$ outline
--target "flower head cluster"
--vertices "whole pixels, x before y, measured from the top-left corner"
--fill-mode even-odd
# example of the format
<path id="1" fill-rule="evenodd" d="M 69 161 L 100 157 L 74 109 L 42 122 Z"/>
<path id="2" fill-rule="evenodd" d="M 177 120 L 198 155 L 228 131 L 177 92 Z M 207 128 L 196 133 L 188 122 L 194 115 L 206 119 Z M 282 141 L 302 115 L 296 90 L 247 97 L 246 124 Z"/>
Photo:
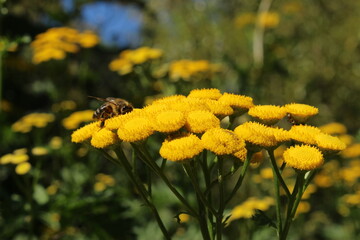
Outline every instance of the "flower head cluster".
<path id="1" fill-rule="evenodd" d="M 15 132 L 27 133 L 31 131 L 33 127 L 41 128 L 46 127 L 48 123 L 52 122 L 55 120 L 55 116 L 53 114 L 45 113 L 33 113 L 26 115 L 14 123 L 11 128 Z"/>
<path id="2" fill-rule="evenodd" d="M 142 47 L 137 49 L 131 50 L 126 50 L 121 52 L 118 57 L 110 62 L 109 66 L 110 70 L 118 72 L 120 75 L 124 75 L 129 73 L 132 72 L 134 66 L 137 65 L 145 63 L 145 62 L 153 60 L 158 59 L 163 56 L 163 51 L 159 49 L 152 48 L 146 47 Z"/>
<path id="3" fill-rule="evenodd" d="M 47 61 L 53 59 L 59 60 L 65 58 L 66 53 L 75 53 L 79 51 L 81 47 L 86 48 L 90 48 L 98 44 L 99 40 L 98 36 L 91 31 L 80 32 L 75 29 L 67 27 L 50 28 L 47 31 L 36 36 L 36 39 L 30 44 L 34 52 L 32 61 L 36 64 Z"/>
<path id="4" fill-rule="evenodd" d="M 275 203 L 274 199 L 270 197 L 266 197 L 262 199 L 254 198 L 256 197 L 251 197 L 241 204 L 234 207 L 231 212 L 231 216 L 228 221 L 231 221 L 242 218 L 250 218 L 255 214 L 255 210 L 259 210 L 264 211 L 266 210 Z"/>
<path id="5" fill-rule="evenodd" d="M 13 153 L 9 153 L 4 155 L 0 158 L 0 164 L 4 165 L 5 164 L 12 164 L 16 165 L 15 170 L 15 172 L 19 175 L 23 175 L 27 173 L 31 170 L 31 164 L 27 161 L 29 160 L 29 156 L 27 153 L 27 149 L 23 148 L 22 149 L 18 149 L 13 151 Z"/>
<path id="6" fill-rule="evenodd" d="M 174 81 L 177 81 L 181 79 L 188 81 L 192 79 L 205 79 L 209 77 L 213 74 L 220 71 L 220 66 L 217 64 L 213 64 L 206 60 L 190 60 L 182 59 L 184 60 L 180 60 L 172 62 L 169 67 L 169 74 L 170 78 Z"/>
<path id="7" fill-rule="evenodd" d="M 107 187 L 110 187 L 115 185 L 115 180 L 112 176 L 102 173 L 100 173 L 96 175 L 95 178 L 96 181 L 94 185 L 94 189 L 96 192 L 100 192 L 104 191 Z"/>
<path id="8" fill-rule="evenodd" d="M 317 114 L 318 114 L 318 108 L 309 105 L 296 103 L 290 103 L 292 104 L 287 104 L 284 106 L 288 114 L 290 119 L 294 121 L 296 123 L 304 123 L 311 117 Z"/>
<path id="9" fill-rule="evenodd" d="M 277 27 L 280 21 L 280 17 L 278 13 L 274 12 L 264 12 L 259 15 L 257 20 L 259 25 L 265 28 L 272 28 Z"/>
<path id="10" fill-rule="evenodd" d="M 136 109 L 129 113 L 108 119 L 102 124 L 98 121 L 89 124 L 73 132 L 72 141 L 77 143 L 85 141 L 89 141 L 91 145 L 97 148 L 104 148 L 120 141 L 133 142 L 140 142 L 145 140 L 155 133 L 160 133 L 167 136 L 160 149 L 160 154 L 163 158 L 173 161 L 183 161 L 196 156 L 204 150 L 208 150 L 218 155 L 232 155 L 244 162 L 249 152 L 256 152 L 262 149 L 274 150 L 284 142 L 295 141 L 301 145 L 285 150 L 284 160 L 291 167 L 303 170 L 315 168 L 321 165 L 323 161 L 322 152 L 337 152 L 345 148 L 344 144 L 337 138 L 323 132 L 318 128 L 307 125 L 294 125 L 289 131 L 271 124 L 278 121 L 290 112 L 306 118 L 318 112 L 316 108 L 301 104 L 291 104 L 289 108 L 269 105 L 254 105 L 251 97 L 229 93 L 222 93 L 217 89 L 197 89 L 190 92 L 188 96 L 176 95 L 161 98 L 142 108 Z M 259 122 L 249 121 L 238 125 L 233 131 L 222 128 L 221 119 L 227 116 L 235 117 L 245 112 L 259 120 L 265 121 L 267 125 Z M 311 154 L 314 154 L 315 160 L 312 160 Z"/>
<path id="11" fill-rule="evenodd" d="M 135 109 L 131 112 L 123 115 L 116 116 L 105 121 L 103 128 L 98 121 L 89 124 L 73 132 L 72 137 L 72 141 L 77 143 L 89 140 L 92 145 L 97 148 L 104 148 L 113 144 L 118 141 L 135 142 L 146 140 L 148 137 L 157 132 L 168 135 L 161 148 L 160 155 L 167 159 L 175 161 L 181 161 L 196 155 L 200 153 L 205 148 L 220 154 L 236 154 L 242 160 L 246 153 L 244 140 L 231 131 L 220 128 L 220 121 L 219 116 L 224 117 L 233 113 L 233 108 L 225 102 L 220 102 L 214 99 L 219 99 L 223 96 L 218 90 L 210 89 L 200 89 L 190 93 L 189 96 L 177 95 L 166 97 L 156 100 L 152 104 L 139 109 Z M 243 107 L 248 106 L 252 98 L 239 95 L 241 98 L 236 100 L 236 104 L 241 105 L 241 99 L 244 101 Z M 209 93 L 211 97 L 205 98 L 204 96 Z"/>

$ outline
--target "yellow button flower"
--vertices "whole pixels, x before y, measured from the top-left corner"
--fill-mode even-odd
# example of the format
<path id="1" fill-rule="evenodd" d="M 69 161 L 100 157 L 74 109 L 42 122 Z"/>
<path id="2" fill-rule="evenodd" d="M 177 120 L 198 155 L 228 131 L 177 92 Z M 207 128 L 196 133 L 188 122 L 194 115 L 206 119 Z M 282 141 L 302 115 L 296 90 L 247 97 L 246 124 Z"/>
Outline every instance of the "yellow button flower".
<path id="1" fill-rule="evenodd" d="M 90 142 L 92 146 L 93 146 L 96 148 L 104 148 L 109 146 L 117 142 L 118 140 L 117 135 L 113 132 L 110 130 L 106 128 L 103 128 L 93 133 L 92 137 Z"/>
<path id="2" fill-rule="evenodd" d="M 316 136 L 320 134 L 321 132 L 322 131 L 318 128 L 313 126 L 307 125 L 293 125 L 289 131 L 289 133 L 292 139 L 298 142 L 299 142 L 312 145 L 316 144 Z"/>
<path id="3" fill-rule="evenodd" d="M 214 88 L 211 88 L 207 89 L 197 89 L 191 90 L 188 96 L 190 98 L 196 98 L 207 99 L 211 99 L 215 100 L 219 99 L 222 95 L 220 91 L 220 90 Z"/>
<path id="4" fill-rule="evenodd" d="M 262 123 L 269 125 L 272 125 L 276 123 L 284 117 L 286 116 L 286 112 L 285 108 L 279 106 L 271 105 L 257 105 L 249 109 L 248 114 L 253 117 L 255 118 Z"/>
<path id="5" fill-rule="evenodd" d="M 315 139 L 317 145 L 320 149 L 325 151 L 336 152 L 344 150 L 346 147 L 345 143 L 344 143 L 338 138 L 327 134 L 321 133 L 323 134 L 318 134 Z"/>
<path id="6" fill-rule="evenodd" d="M 309 105 L 296 103 L 290 103 L 292 104 L 287 104 L 284 106 L 288 114 L 290 115 L 290 119 L 291 119 L 297 123 L 304 123 L 311 117 L 315 115 L 319 112 L 318 108 Z"/>
<path id="7" fill-rule="evenodd" d="M 213 152 L 218 155 L 223 155 L 232 154 L 238 152 L 244 148 L 245 148 L 245 141 L 237 136 L 234 132 L 226 129 L 218 128 L 212 128 L 204 133 L 201 138 L 204 148 L 209 150 Z"/>
<path id="8" fill-rule="evenodd" d="M 241 125 L 240 125 L 234 129 L 234 131 L 239 137 L 244 139 L 247 142 L 254 145 L 262 147 L 273 147 L 278 146 L 279 142 L 275 136 L 274 129 L 272 128 L 256 122 L 247 122 Z"/>
<path id="9" fill-rule="evenodd" d="M 319 149 L 306 145 L 297 145 L 289 148 L 284 152 L 283 157 L 283 158 L 287 165 L 296 169 L 309 171 L 317 168 L 323 165 L 324 161 L 323 155 L 322 154 Z"/>
<path id="10" fill-rule="evenodd" d="M 203 150 L 204 149 L 200 139 L 196 136 L 192 134 L 187 134 L 189 135 L 186 135 L 170 139 L 167 139 L 163 142 L 159 152 L 161 156 L 165 159 L 172 161 L 182 161 L 188 159 L 190 159 L 202 152 Z"/>
<path id="11" fill-rule="evenodd" d="M 332 122 L 319 127 L 320 128 L 322 132 L 329 134 L 344 134 L 348 131 L 347 130 L 346 126 L 340 123 L 336 122 Z"/>
<path id="12" fill-rule="evenodd" d="M 100 126 L 100 121 L 97 121 L 84 126 L 84 127 L 78 129 L 73 132 L 71 136 L 71 141 L 77 143 L 83 142 L 84 141 L 90 138 L 93 134 L 93 133 L 98 131 L 101 129 Z"/>
<path id="13" fill-rule="evenodd" d="M 359 157 L 360 155 L 360 143 L 356 143 L 351 145 L 341 152 L 342 157 L 347 158 L 352 158 Z"/>
<path id="14" fill-rule="evenodd" d="M 206 103 L 202 99 L 192 98 L 187 98 L 169 104 L 169 108 L 173 110 L 177 110 L 186 113 L 188 113 L 192 111 L 201 110 L 209 110 L 209 109 Z"/>
<path id="15" fill-rule="evenodd" d="M 179 111 L 169 110 L 158 113 L 153 119 L 153 124 L 154 130 L 161 132 L 167 133 L 176 131 L 183 127 L 186 121 L 185 117 L 183 113 Z"/>
<path id="16" fill-rule="evenodd" d="M 206 99 L 205 102 L 209 109 L 212 113 L 220 118 L 220 119 L 226 116 L 229 116 L 233 114 L 234 112 L 234 110 L 228 105 L 224 103 L 214 100 L 210 99 Z"/>
<path id="17" fill-rule="evenodd" d="M 117 132 L 120 139 L 127 142 L 134 142 L 143 140 L 147 138 L 151 135 L 152 135 L 154 131 L 153 126 L 149 119 L 147 117 L 143 117 L 139 116 L 139 117 L 132 118 L 124 122 L 119 128 Z"/>
<path id="18" fill-rule="evenodd" d="M 232 107 L 242 111 L 246 111 L 250 108 L 254 106 L 252 98 L 247 96 L 234 94 L 230 93 L 225 93 L 217 100 L 220 102 L 231 106 Z"/>
<path id="19" fill-rule="evenodd" d="M 19 175 L 23 175 L 27 173 L 31 170 L 31 164 L 28 162 L 25 162 L 18 164 L 15 169 L 15 172 Z"/>
<path id="20" fill-rule="evenodd" d="M 220 120 L 213 114 L 209 111 L 197 110 L 199 111 L 195 111 L 189 112 L 187 117 L 185 126 L 186 128 L 189 132 L 198 133 L 202 133 L 209 129 L 217 127 L 220 127 Z"/>
<path id="21" fill-rule="evenodd" d="M 31 151 L 34 156 L 40 156 L 47 155 L 49 152 L 47 148 L 43 147 L 33 147 Z"/>

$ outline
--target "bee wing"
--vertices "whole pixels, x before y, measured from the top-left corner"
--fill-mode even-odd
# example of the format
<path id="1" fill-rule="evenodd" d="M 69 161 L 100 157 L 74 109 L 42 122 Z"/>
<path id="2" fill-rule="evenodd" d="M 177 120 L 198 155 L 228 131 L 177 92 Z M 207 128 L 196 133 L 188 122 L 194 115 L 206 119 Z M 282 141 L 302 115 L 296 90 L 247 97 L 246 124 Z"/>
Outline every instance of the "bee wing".
<path id="1" fill-rule="evenodd" d="M 90 98 L 92 98 L 100 101 L 107 102 L 107 100 L 103 98 L 91 96 L 87 96 Z"/>

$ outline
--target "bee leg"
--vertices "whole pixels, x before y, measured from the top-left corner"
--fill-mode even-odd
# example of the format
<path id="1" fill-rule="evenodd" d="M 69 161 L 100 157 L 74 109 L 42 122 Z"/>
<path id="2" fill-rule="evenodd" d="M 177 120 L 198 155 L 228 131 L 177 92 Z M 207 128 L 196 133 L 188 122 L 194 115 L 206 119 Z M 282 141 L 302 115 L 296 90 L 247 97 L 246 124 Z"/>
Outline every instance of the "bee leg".
<path id="1" fill-rule="evenodd" d="M 105 123 L 105 120 L 101 120 L 100 127 L 101 128 L 103 128 Z"/>

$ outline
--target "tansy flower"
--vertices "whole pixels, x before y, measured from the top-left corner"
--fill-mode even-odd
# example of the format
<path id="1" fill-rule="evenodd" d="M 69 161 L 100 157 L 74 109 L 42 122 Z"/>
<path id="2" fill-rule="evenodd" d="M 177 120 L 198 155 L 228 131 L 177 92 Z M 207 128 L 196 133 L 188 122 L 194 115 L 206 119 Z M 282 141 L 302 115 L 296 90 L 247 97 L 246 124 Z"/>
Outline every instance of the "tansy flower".
<path id="1" fill-rule="evenodd" d="M 186 96 L 182 95 L 171 95 L 173 96 L 168 96 L 154 100 L 152 104 L 152 105 L 161 104 L 169 104 L 184 100 L 185 98 L 186 100 Z"/>
<path id="2" fill-rule="evenodd" d="M 220 91 L 220 90 L 213 88 L 209 88 L 211 89 L 197 89 L 191 90 L 188 96 L 188 97 L 206 99 L 211 99 L 215 100 L 219 99 L 222 95 Z"/>
<path id="3" fill-rule="evenodd" d="M 210 77 L 212 73 L 218 72 L 220 68 L 220 66 L 216 64 L 212 64 L 206 60 L 196 60 L 198 61 L 189 60 L 183 59 L 185 60 L 180 60 L 170 63 L 169 70 L 170 79 L 173 81 L 177 81 L 180 79 L 184 79 L 182 80 L 189 81 L 192 77 L 196 77 L 205 78 Z"/>
<path id="4" fill-rule="evenodd" d="M 274 12 L 262 12 L 258 17 L 258 24 L 265 28 L 272 28 L 276 27 L 279 23 L 280 21 L 280 17 L 278 13 Z"/>
<path id="5" fill-rule="evenodd" d="M 217 100 L 220 102 L 229 105 L 234 108 L 238 110 L 240 110 L 240 112 L 245 112 L 250 108 L 254 106 L 252 98 L 247 96 L 234 94 L 230 93 L 225 93 Z"/>
<path id="6" fill-rule="evenodd" d="M 14 132 L 19 132 L 26 133 L 31 131 L 33 127 L 41 128 L 45 127 L 49 123 L 54 121 L 56 117 L 52 114 L 44 113 L 32 113 L 27 115 L 26 115 L 13 124 L 11 127 Z"/>
<path id="7" fill-rule="evenodd" d="M 209 150 L 213 152 L 218 155 L 222 155 L 231 154 L 238 152 L 243 148 L 245 148 L 245 140 L 241 139 L 232 131 L 220 128 L 212 128 L 204 133 L 201 138 L 204 148 Z"/>
<path id="8" fill-rule="evenodd" d="M 172 161 L 181 161 L 192 158 L 202 152 L 203 150 L 204 149 L 200 139 L 196 136 L 192 134 L 188 134 L 188 135 L 177 137 L 178 138 L 167 139 L 163 142 L 159 152 L 161 156 L 165 159 Z"/>
<path id="9" fill-rule="evenodd" d="M 146 139 L 148 137 L 153 134 L 154 131 L 152 123 L 151 123 L 149 118 L 140 116 L 138 117 L 131 118 L 128 120 L 124 121 L 124 122 L 119 128 L 117 132 L 120 139 L 127 142 L 134 142 Z"/>
<path id="10" fill-rule="evenodd" d="M 189 132 L 198 133 L 202 133 L 209 129 L 217 127 L 220 127 L 220 121 L 215 115 L 208 111 L 199 110 L 197 111 L 193 111 L 189 112 L 187 117 L 186 118 L 186 122 L 185 126 L 186 128 Z"/>
<path id="11" fill-rule="evenodd" d="M 154 130 L 167 133 L 176 131 L 183 127 L 186 121 L 185 117 L 183 113 L 179 111 L 169 110 L 158 113 L 153 119 L 153 126 Z"/>
<path id="12" fill-rule="evenodd" d="M 267 210 L 270 206 L 274 204 L 274 199 L 270 197 L 266 197 L 262 199 L 259 199 L 255 197 L 251 197 L 246 200 L 246 201 L 239 205 L 238 205 L 232 209 L 231 214 L 231 218 L 230 216 L 229 221 L 231 221 L 242 218 L 250 218 L 255 214 L 255 210 L 258 209 L 262 211 L 263 211 Z"/>
<path id="13" fill-rule="evenodd" d="M 247 25 L 254 23 L 254 22 L 256 18 L 254 14 L 252 13 L 243 13 L 241 14 L 235 18 L 235 23 L 236 27 L 241 28 Z"/>
<path id="14" fill-rule="evenodd" d="M 289 131 L 290 137 L 294 140 L 298 142 L 299 142 L 312 145 L 316 144 L 316 136 L 320 134 L 321 134 L 321 130 L 318 128 L 313 126 L 307 125 L 293 125 Z"/>
<path id="15" fill-rule="evenodd" d="M 233 156 L 234 156 L 243 162 L 246 160 L 247 154 L 247 149 L 244 147 L 242 148 L 238 151 L 237 150 L 234 154 L 233 152 Z M 251 163 L 255 163 L 252 160 L 251 158 Z"/>
<path id="16" fill-rule="evenodd" d="M 90 142 L 92 146 L 93 146 L 96 148 L 104 148 L 111 145 L 115 143 L 118 139 L 116 134 L 110 130 L 106 128 L 103 128 L 98 131 L 94 132 L 93 134 Z"/>
<path id="17" fill-rule="evenodd" d="M 353 144 L 348 147 L 341 152 L 342 157 L 347 158 L 352 158 L 359 157 L 360 155 L 360 143 L 357 143 Z"/>
<path id="18" fill-rule="evenodd" d="M 105 127 L 112 130 L 117 129 L 125 122 L 133 118 L 142 116 L 146 117 L 148 115 L 141 109 L 134 109 L 131 112 L 113 117 L 105 120 L 105 122 L 104 127 Z"/>
<path id="19" fill-rule="evenodd" d="M 31 164 L 28 162 L 25 162 L 18 164 L 15 169 L 15 172 L 19 175 L 23 175 L 27 173 L 31 170 Z"/>
<path id="20" fill-rule="evenodd" d="M 322 134 L 318 134 L 315 138 L 316 142 L 316 144 L 321 150 L 325 151 L 336 152 L 344 150 L 346 147 L 345 143 L 344 143 L 338 138 L 324 133 L 320 133 Z"/>
<path id="21" fill-rule="evenodd" d="M 308 105 L 304 104 L 292 103 L 291 104 L 287 104 L 284 106 L 291 119 L 295 121 L 297 123 L 304 123 L 311 117 L 315 115 L 319 112 L 318 108 Z"/>
<path id="22" fill-rule="evenodd" d="M 84 141 L 90 138 L 93 134 L 93 133 L 98 131 L 101 129 L 100 126 L 100 122 L 98 121 L 86 125 L 74 131 L 71 136 L 71 141 L 77 143 L 83 142 Z"/>
<path id="23" fill-rule="evenodd" d="M 322 132 L 329 134 L 344 134 L 348 131 L 347 130 L 346 126 L 340 123 L 334 122 L 333 123 L 329 123 L 319 127 L 320 128 Z"/>
<path id="24" fill-rule="evenodd" d="M 201 110 L 209 110 L 208 106 L 206 104 L 202 99 L 192 98 L 187 98 L 169 104 L 169 108 L 173 110 L 177 110 L 186 113 L 188 113 L 192 111 Z"/>
<path id="25" fill-rule="evenodd" d="M 272 129 L 272 128 L 256 122 L 247 122 L 241 125 L 240 125 L 234 129 L 234 131 L 239 137 L 244 139 L 247 142 L 253 145 L 255 145 L 259 147 L 274 147 L 278 145 L 279 143 L 276 138 L 274 133 L 274 129 Z M 256 150 L 260 150 L 258 149 L 253 149 Z"/>
<path id="26" fill-rule="evenodd" d="M 43 147 L 35 147 L 33 148 L 32 148 L 31 152 L 34 156 L 38 156 L 47 155 L 49 152 L 47 148 Z"/>
<path id="27" fill-rule="evenodd" d="M 257 105 L 249 109 L 248 114 L 253 117 L 255 118 L 262 123 L 269 125 L 272 125 L 276 123 L 281 119 L 286 116 L 286 111 L 283 107 L 272 105 Z"/>
<path id="28" fill-rule="evenodd" d="M 206 99 L 205 102 L 209 109 L 212 113 L 220 118 L 220 119 L 226 116 L 229 116 L 233 114 L 234 112 L 234 110 L 228 105 L 224 103 L 214 100 L 210 99 Z"/>
<path id="29" fill-rule="evenodd" d="M 93 115 L 94 111 L 92 110 L 85 110 L 81 111 L 78 111 L 71 114 L 67 117 L 62 120 L 62 124 L 66 129 L 70 130 L 78 128 L 80 124 L 84 122 L 88 122 L 93 120 Z"/>
<path id="30" fill-rule="evenodd" d="M 296 169 L 309 171 L 315 169 L 319 167 L 323 164 L 324 160 L 323 156 L 319 149 L 306 145 L 296 145 L 289 148 L 284 152 L 283 157 L 284 161 L 288 164 L 287 165 Z"/>

